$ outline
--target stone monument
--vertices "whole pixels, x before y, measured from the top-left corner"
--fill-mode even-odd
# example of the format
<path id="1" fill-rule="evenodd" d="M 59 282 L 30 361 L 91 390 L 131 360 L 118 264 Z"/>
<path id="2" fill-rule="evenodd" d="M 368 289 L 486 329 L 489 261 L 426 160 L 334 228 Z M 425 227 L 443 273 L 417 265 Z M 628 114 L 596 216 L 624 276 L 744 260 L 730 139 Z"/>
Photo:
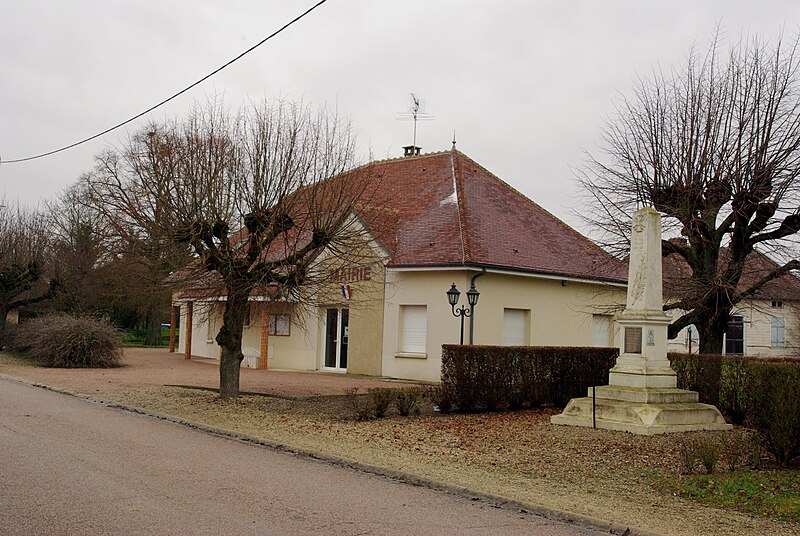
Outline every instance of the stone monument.
<path id="1" fill-rule="evenodd" d="M 731 428 L 714 405 L 698 403 L 698 392 L 677 389 L 677 377 L 667 358 L 667 329 L 672 319 L 663 312 L 662 287 L 661 225 L 660 214 L 651 208 L 642 208 L 633 217 L 626 309 L 615 318 L 619 326 L 620 354 L 609 374 L 609 385 L 596 387 L 593 400 L 591 386 L 587 397 L 572 399 L 562 413 L 550 418 L 553 424 L 584 426 L 624 431 L 647 435 L 698 430 L 723 430 Z"/>

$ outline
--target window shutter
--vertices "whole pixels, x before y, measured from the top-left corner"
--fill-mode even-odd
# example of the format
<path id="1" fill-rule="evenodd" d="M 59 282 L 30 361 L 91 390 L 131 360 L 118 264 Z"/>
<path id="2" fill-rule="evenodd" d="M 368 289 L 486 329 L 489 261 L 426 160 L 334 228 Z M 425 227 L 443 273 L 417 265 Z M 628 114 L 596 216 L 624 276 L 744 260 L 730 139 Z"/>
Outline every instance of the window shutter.
<path id="1" fill-rule="evenodd" d="M 771 345 L 773 346 L 780 347 L 785 346 L 785 319 L 782 317 L 774 317 L 771 322 Z"/>
<path id="2" fill-rule="evenodd" d="M 401 306 L 402 314 L 401 351 L 409 353 L 426 353 L 426 343 L 427 321 L 426 306 L 410 305 L 405 306 Z"/>
<path id="3" fill-rule="evenodd" d="M 522 309 L 504 309 L 503 336 L 503 346 L 522 346 L 526 344 L 525 336 L 526 334 L 526 311 Z"/>

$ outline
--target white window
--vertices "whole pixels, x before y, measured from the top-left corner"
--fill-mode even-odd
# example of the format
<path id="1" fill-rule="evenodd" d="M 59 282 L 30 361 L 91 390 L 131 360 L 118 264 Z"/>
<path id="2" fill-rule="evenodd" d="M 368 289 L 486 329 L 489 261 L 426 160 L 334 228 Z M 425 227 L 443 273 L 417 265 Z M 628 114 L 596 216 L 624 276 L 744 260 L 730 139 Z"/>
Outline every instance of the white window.
<path id="1" fill-rule="evenodd" d="M 610 336 L 611 315 L 609 315 L 594 314 L 592 317 L 592 346 L 597 347 L 611 347 Z"/>
<path id="2" fill-rule="evenodd" d="M 783 308 L 783 301 L 772 301 L 771 306 L 774 308 Z"/>
<path id="3" fill-rule="evenodd" d="M 268 314 L 268 335 L 273 336 L 290 336 L 290 315 L 286 314 Z"/>
<path id="4" fill-rule="evenodd" d="M 422 354 L 426 353 L 427 317 L 426 305 L 401 305 L 400 310 L 401 332 L 400 351 L 404 353 L 413 353 Z"/>
<path id="5" fill-rule="evenodd" d="M 503 346 L 523 346 L 528 343 L 527 338 L 528 310 L 522 309 L 518 309 L 504 308 L 503 317 Z"/>
<path id="6" fill-rule="evenodd" d="M 771 323 L 771 347 L 785 347 L 785 317 L 773 317 Z"/>

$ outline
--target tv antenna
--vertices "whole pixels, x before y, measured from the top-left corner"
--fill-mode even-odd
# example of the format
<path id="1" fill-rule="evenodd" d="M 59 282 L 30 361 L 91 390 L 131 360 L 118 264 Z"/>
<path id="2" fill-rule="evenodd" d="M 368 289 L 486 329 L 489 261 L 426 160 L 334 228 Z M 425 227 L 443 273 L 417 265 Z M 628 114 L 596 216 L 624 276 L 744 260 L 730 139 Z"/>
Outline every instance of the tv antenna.
<path id="1" fill-rule="evenodd" d="M 398 120 L 413 120 L 414 124 L 413 129 L 413 146 L 416 147 L 417 121 L 434 120 L 433 116 L 425 112 L 425 101 L 413 93 L 410 92 L 411 104 L 407 111 L 398 113 Z"/>

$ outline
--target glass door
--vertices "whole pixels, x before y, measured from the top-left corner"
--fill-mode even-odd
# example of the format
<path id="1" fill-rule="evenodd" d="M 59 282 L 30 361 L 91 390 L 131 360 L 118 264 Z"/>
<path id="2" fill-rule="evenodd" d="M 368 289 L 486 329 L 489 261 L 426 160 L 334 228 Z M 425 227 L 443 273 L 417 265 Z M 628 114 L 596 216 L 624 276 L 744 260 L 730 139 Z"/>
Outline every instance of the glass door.
<path id="1" fill-rule="evenodd" d="M 349 331 L 349 309 L 341 309 L 331 308 L 326 310 L 325 341 L 325 349 L 324 354 L 323 367 L 329 369 L 346 370 L 347 366 Z"/>

